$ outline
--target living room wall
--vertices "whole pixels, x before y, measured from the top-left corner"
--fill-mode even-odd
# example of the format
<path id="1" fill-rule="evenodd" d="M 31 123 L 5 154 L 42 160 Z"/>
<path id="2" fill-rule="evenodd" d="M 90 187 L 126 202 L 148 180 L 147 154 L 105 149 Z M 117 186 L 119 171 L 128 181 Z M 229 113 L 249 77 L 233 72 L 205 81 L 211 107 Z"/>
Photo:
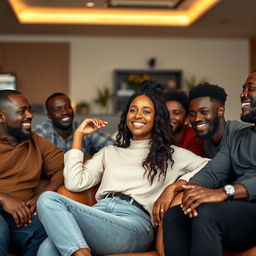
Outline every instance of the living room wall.
<path id="1" fill-rule="evenodd" d="M 1 36 L 0 41 L 4 42 L 65 42 L 70 44 L 70 80 L 69 89 L 71 98 L 75 103 L 84 100 L 92 102 L 96 95 L 96 88 L 109 87 L 112 91 L 113 87 L 113 71 L 116 69 L 148 69 L 147 62 L 151 57 L 156 57 L 156 70 L 169 69 L 182 70 L 184 78 L 196 77 L 197 81 L 204 79 L 212 83 L 217 84 L 225 88 L 229 96 L 226 105 L 226 115 L 227 119 L 239 119 L 240 111 L 239 96 L 242 84 L 247 76 L 250 68 L 249 45 L 249 39 L 238 39 L 180 38 L 124 38 L 102 37 L 77 37 L 73 36 L 67 37 L 39 36 Z M 182 84 L 185 90 L 185 83 Z M 96 112 L 98 108 L 93 108 Z"/>

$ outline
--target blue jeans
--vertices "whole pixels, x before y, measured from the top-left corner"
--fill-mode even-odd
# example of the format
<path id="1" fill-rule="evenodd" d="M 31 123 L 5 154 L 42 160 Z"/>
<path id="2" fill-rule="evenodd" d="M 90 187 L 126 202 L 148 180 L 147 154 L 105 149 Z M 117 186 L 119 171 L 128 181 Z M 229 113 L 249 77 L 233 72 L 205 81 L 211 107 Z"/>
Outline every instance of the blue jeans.
<path id="1" fill-rule="evenodd" d="M 17 227 L 12 216 L 0 207 L 0 256 L 6 256 L 8 253 L 9 245 L 12 249 L 16 249 L 13 252 L 20 254 L 24 256 L 35 256 L 41 243 L 44 241 L 47 236 L 43 226 L 38 217 L 34 215 L 32 217 L 32 222 L 26 226 L 22 227 Z"/>
<path id="2" fill-rule="evenodd" d="M 125 252 L 138 252 L 148 250 L 153 240 L 154 233 L 152 224 L 149 216 L 135 206 L 126 201 L 116 198 L 107 198 L 103 199 L 92 207 L 76 202 L 54 192 L 45 192 L 40 197 L 37 203 L 37 207 L 40 218 L 45 228 L 49 238 L 44 241 L 39 250 L 38 256 L 42 256 L 49 255 L 54 256 L 60 255 L 69 256 L 79 249 L 84 248 L 90 249 L 94 255 L 115 254 Z"/>

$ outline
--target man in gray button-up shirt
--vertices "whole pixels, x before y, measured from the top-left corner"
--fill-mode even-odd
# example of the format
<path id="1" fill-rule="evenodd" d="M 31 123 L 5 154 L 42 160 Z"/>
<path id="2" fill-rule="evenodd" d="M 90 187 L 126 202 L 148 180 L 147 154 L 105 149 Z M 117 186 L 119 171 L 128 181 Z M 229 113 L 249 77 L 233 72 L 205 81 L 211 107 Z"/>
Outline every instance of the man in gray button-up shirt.
<path id="1" fill-rule="evenodd" d="M 248 249 L 256 245 L 256 238 L 255 234 L 256 226 L 256 72 L 252 72 L 244 83 L 241 95 L 242 112 L 241 117 L 242 121 L 250 123 L 254 123 L 254 125 L 236 131 L 224 139 L 221 149 L 213 159 L 198 173 L 190 180 L 189 185 L 182 186 L 185 190 L 182 201 L 182 205 L 172 208 L 166 212 L 164 219 L 164 233 L 165 255 L 173 255 L 178 256 L 182 255 L 199 256 L 221 256 L 223 248 L 231 249 L 237 251 Z"/>

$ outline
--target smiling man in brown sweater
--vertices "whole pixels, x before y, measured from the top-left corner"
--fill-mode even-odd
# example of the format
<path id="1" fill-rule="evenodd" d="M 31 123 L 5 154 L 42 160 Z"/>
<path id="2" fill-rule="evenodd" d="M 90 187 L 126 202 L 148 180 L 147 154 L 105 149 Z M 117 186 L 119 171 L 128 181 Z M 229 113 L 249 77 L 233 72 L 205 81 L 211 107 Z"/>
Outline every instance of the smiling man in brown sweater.
<path id="1" fill-rule="evenodd" d="M 63 177 L 62 173 L 63 167 L 63 153 L 50 142 L 31 131 L 31 122 L 33 117 L 28 100 L 20 92 L 9 90 L 2 90 L 0 93 L 0 255 L 7 255 L 9 246 L 16 248 L 18 253 L 27 256 L 35 256 L 39 246 L 46 236 L 44 229 L 36 214 L 36 202 L 38 197 L 43 191 L 50 190 L 56 190 L 59 186 L 63 184 Z M 39 185 L 42 176 L 50 178 L 49 184 L 36 194 L 36 190 Z"/>

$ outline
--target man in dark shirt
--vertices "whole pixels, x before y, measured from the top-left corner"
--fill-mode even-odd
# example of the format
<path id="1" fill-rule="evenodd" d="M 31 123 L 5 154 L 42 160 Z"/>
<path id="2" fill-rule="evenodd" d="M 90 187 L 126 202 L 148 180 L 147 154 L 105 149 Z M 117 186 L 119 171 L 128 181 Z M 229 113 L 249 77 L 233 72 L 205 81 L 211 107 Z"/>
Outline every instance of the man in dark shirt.
<path id="1" fill-rule="evenodd" d="M 31 131 L 32 114 L 28 100 L 20 92 L 9 90 L 0 90 L 0 255 L 7 255 L 9 245 L 15 252 L 24 256 L 35 256 L 42 241 L 47 237 L 44 229 L 36 214 L 36 203 L 39 196 L 43 191 L 50 190 L 55 191 L 63 182 L 63 152 L 47 140 Z M 50 181 L 48 185 L 37 192 L 39 185 L 42 176 L 48 177 Z"/>
<path id="2" fill-rule="evenodd" d="M 231 120 L 226 121 L 224 116 L 225 112 L 225 104 L 227 96 L 225 90 L 221 87 L 207 83 L 203 83 L 205 84 L 200 84 L 191 89 L 189 93 L 190 106 L 189 109 L 189 120 L 199 139 L 204 140 L 204 150 L 208 158 L 213 158 L 219 150 L 221 146 L 223 138 L 227 136 L 237 129 L 247 126 L 248 125 L 235 120 L 229 121 Z"/>
<path id="3" fill-rule="evenodd" d="M 243 86 L 243 90 L 241 94 L 242 112 L 241 119 L 246 122 L 254 123 L 255 124 L 236 131 L 224 139 L 221 149 L 213 159 L 198 173 L 190 180 L 189 185 L 182 185 L 185 190 L 181 205 L 169 209 L 164 216 L 164 237 L 165 255 L 186 256 L 221 256 L 223 248 L 235 251 L 240 251 L 248 249 L 256 245 L 256 235 L 255 237 L 256 223 L 256 153 L 256 72 L 252 72 L 249 76 Z"/>

